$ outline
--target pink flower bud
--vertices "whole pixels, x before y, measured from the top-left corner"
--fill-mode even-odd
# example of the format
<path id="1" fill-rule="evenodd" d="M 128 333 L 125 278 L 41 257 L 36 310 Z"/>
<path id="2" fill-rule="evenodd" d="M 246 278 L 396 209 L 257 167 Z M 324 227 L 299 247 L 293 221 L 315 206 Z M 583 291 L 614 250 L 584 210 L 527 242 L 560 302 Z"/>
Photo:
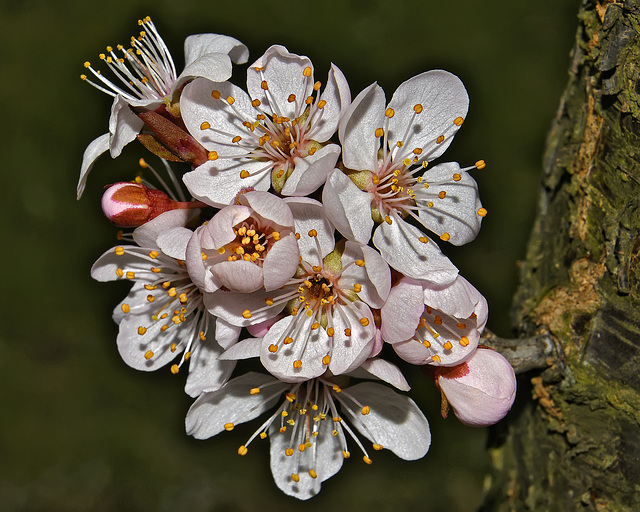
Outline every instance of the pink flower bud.
<path id="1" fill-rule="evenodd" d="M 447 403 L 452 407 L 457 418 L 463 423 L 470 426 L 488 426 L 496 423 L 504 417 L 510 409 L 514 401 L 516 392 L 516 380 L 514 370 L 506 359 L 499 353 L 490 349 L 479 348 L 470 359 L 460 365 L 453 367 L 439 367 L 435 370 L 436 382 L 441 391 L 443 400 L 442 414 L 446 418 Z"/>
<path id="2" fill-rule="evenodd" d="M 138 227 L 168 210 L 183 209 L 202 207 L 202 203 L 196 201 L 188 202 L 180 202 L 172 200 L 162 191 L 149 188 L 141 184 L 133 182 L 120 182 L 109 186 L 103 195 L 101 203 L 105 216 L 118 227 L 129 228 Z"/>

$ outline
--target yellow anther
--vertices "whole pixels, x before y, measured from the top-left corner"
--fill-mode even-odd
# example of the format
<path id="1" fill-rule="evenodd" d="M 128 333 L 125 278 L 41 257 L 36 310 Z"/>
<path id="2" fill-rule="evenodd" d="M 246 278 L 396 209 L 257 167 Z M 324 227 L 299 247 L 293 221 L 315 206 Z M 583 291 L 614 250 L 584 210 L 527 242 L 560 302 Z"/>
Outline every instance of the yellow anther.
<path id="1" fill-rule="evenodd" d="M 210 128 L 211 127 L 210 123 L 205 121 L 206 122 L 201 123 L 200 128 L 202 130 L 206 130 Z"/>
<path id="2" fill-rule="evenodd" d="M 250 390 L 250 394 L 252 395 L 256 395 L 260 393 L 260 388 L 253 388 Z"/>
<path id="3" fill-rule="evenodd" d="M 359 283 L 355 283 L 353 287 L 354 291 L 357 293 L 361 292 L 362 288 L 362 287 Z"/>
<path id="4" fill-rule="evenodd" d="M 312 69 L 310 66 L 306 66 L 303 71 L 303 75 L 308 78 L 309 77 L 311 77 L 312 73 Z"/>
<path id="5" fill-rule="evenodd" d="M 268 348 L 268 350 L 272 353 L 276 353 L 278 349 L 277 345 L 273 344 L 271 344 Z"/>
<path id="6" fill-rule="evenodd" d="M 420 104 L 416 104 L 413 108 L 416 114 L 420 114 L 423 110 L 423 106 Z"/>
<path id="7" fill-rule="evenodd" d="M 247 454 L 248 450 L 249 449 L 245 446 L 243 445 L 238 448 L 238 454 L 241 456 L 243 456 Z"/>
<path id="8" fill-rule="evenodd" d="M 427 340 L 425 340 L 421 343 L 427 348 L 430 348 L 431 347 L 431 343 Z"/>
<path id="9" fill-rule="evenodd" d="M 317 322 L 316 322 L 311 325 L 311 330 L 316 330 L 319 328 L 320 324 Z"/>
<path id="10" fill-rule="evenodd" d="M 350 337 L 352 333 L 351 329 L 347 328 L 344 331 L 345 336 Z"/>
<path id="11" fill-rule="evenodd" d="M 441 240 L 445 241 L 449 241 L 451 237 L 449 233 L 445 232 L 440 237 Z"/>
<path id="12" fill-rule="evenodd" d="M 453 176 L 453 180 L 456 182 L 460 181 L 462 179 L 462 175 L 458 173 L 455 173 Z"/>
<path id="13" fill-rule="evenodd" d="M 290 392 L 286 394 L 285 398 L 291 403 L 293 403 L 296 399 L 296 395 L 293 393 Z"/>
<path id="14" fill-rule="evenodd" d="M 434 318 L 434 323 L 437 325 L 442 325 L 442 323 L 443 321 L 441 316 L 437 315 Z"/>
<path id="15" fill-rule="evenodd" d="M 445 198 L 447 194 L 445 190 L 439 192 L 438 196 L 440 199 L 444 199 Z"/>
<path id="16" fill-rule="evenodd" d="M 155 298 L 156 297 L 152 295 L 148 295 L 146 298 L 147 301 L 151 303 L 154 302 Z"/>
<path id="17" fill-rule="evenodd" d="M 169 325 L 163 325 L 160 330 L 162 331 L 160 332 L 165 332 L 169 327 Z"/>
<path id="18" fill-rule="evenodd" d="M 298 483 L 300 479 L 299 480 L 299 475 L 295 473 L 292 473 L 291 478 L 294 482 Z"/>
<path id="19" fill-rule="evenodd" d="M 367 455 L 363 456 L 363 461 L 367 464 L 372 464 L 372 460 L 367 456 L 365 456 Z"/>
<path id="20" fill-rule="evenodd" d="M 140 335 L 144 335 L 147 331 L 147 329 L 145 327 L 141 326 L 138 329 L 138 334 Z"/>
<path id="21" fill-rule="evenodd" d="M 295 369 L 300 369 L 302 365 L 302 361 L 300 360 L 296 360 L 295 362 L 294 360 L 293 367 Z"/>
<path id="22" fill-rule="evenodd" d="M 420 155 L 422 152 L 423 151 L 422 148 L 415 148 L 413 151 L 414 154 L 416 155 Z"/>
<path id="23" fill-rule="evenodd" d="M 161 268 L 155 267 L 151 267 L 150 270 L 154 273 L 159 273 L 163 270 Z"/>
<path id="24" fill-rule="evenodd" d="M 368 415 L 370 412 L 371 411 L 369 406 L 367 405 L 362 408 L 362 414 L 364 415 Z"/>
<path id="25" fill-rule="evenodd" d="M 242 314 L 243 318 L 248 319 L 250 319 L 252 316 L 249 310 L 247 309 L 248 310 L 244 310 Z"/>
<path id="26" fill-rule="evenodd" d="M 149 360 L 150 359 L 154 356 L 154 352 L 150 350 L 148 350 L 144 355 L 145 359 Z"/>
<path id="27" fill-rule="evenodd" d="M 327 365 L 330 363 L 331 359 L 329 355 L 325 355 L 322 359 L 322 364 L 326 366 Z"/>
<path id="28" fill-rule="evenodd" d="M 251 101 L 252 105 L 252 106 L 257 108 L 257 107 L 261 105 L 261 101 L 259 99 L 255 99 Z"/>
<path id="29" fill-rule="evenodd" d="M 459 127 L 460 126 L 463 124 L 464 120 L 465 119 L 461 117 L 457 117 L 454 121 L 454 124 Z"/>
<path id="30" fill-rule="evenodd" d="M 444 344 L 443 348 L 448 351 L 449 349 L 450 351 L 453 347 L 452 343 L 449 341 L 448 341 Z"/>
<path id="31" fill-rule="evenodd" d="M 423 237 L 419 237 L 419 241 L 426 244 L 427 242 L 428 244 L 428 238 L 425 236 L 421 236 Z"/>
<path id="32" fill-rule="evenodd" d="M 310 470 L 309 471 L 309 476 L 314 479 L 318 478 L 317 477 L 317 473 L 312 469 Z"/>
<path id="33" fill-rule="evenodd" d="M 226 99 L 229 105 L 233 105 L 235 102 L 235 98 L 231 97 L 233 96 L 228 96 Z"/>
<path id="34" fill-rule="evenodd" d="M 369 321 L 367 318 L 364 317 L 359 320 L 359 321 L 364 327 L 368 326 L 370 322 Z"/>
<path id="35" fill-rule="evenodd" d="M 302 444 L 299 444 L 298 449 L 300 452 L 304 452 L 306 448 L 306 445 L 304 443 L 300 443 Z"/>
<path id="36" fill-rule="evenodd" d="M 313 155 L 314 155 L 317 150 L 317 148 L 315 147 L 313 147 L 308 150 L 308 155 L 312 156 Z"/>
<path id="37" fill-rule="evenodd" d="M 211 92 L 211 96 L 215 99 L 217 100 L 220 99 L 221 95 L 220 91 L 214 90 Z"/>
<path id="38" fill-rule="evenodd" d="M 286 345 L 290 344 L 294 342 L 294 339 L 290 337 L 285 337 L 284 342 L 285 346 Z"/>
<path id="39" fill-rule="evenodd" d="M 230 422 L 224 425 L 225 430 L 230 431 L 232 431 L 234 428 L 234 423 Z"/>
<path id="40" fill-rule="evenodd" d="M 240 173 L 240 177 L 241 179 L 245 179 L 245 178 L 249 177 L 250 173 L 246 170 L 242 170 Z"/>
<path id="41" fill-rule="evenodd" d="M 385 215 L 385 222 L 390 225 L 392 224 L 392 220 L 391 217 L 387 215 L 386 217 Z"/>
<path id="42" fill-rule="evenodd" d="M 373 446 L 372 444 L 374 450 L 379 451 L 383 449 L 383 446 L 379 444 L 374 443 Z"/>
<path id="43" fill-rule="evenodd" d="M 488 212 L 487 211 L 485 208 L 480 208 L 477 213 L 478 213 L 479 216 L 484 217 L 486 216 Z"/>
<path id="44" fill-rule="evenodd" d="M 127 312 L 128 314 L 130 310 L 130 306 L 127 304 L 122 304 L 121 307 L 122 312 L 126 314 Z"/>
<path id="45" fill-rule="evenodd" d="M 470 344 L 469 340 L 466 336 L 462 336 L 459 342 L 461 346 L 466 347 Z"/>
<path id="46" fill-rule="evenodd" d="M 385 112 L 385 116 L 389 118 L 393 118 L 395 114 L 395 111 L 391 108 L 387 108 Z"/>
<path id="47" fill-rule="evenodd" d="M 366 264 L 365 263 L 364 261 L 365 260 L 359 259 L 354 262 L 357 266 L 362 267 Z"/>
<path id="48" fill-rule="evenodd" d="M 466 329 L 466 324 L 460 322 L 459 321 L 456 325 L 457 328 L 461 330 Z"/>
<path id="49" fill-rule="evenodd" d="M 316 81 L 313 87 L 315 91 L 319 91 L 319 90 L 321 87 L 321 83 L 320 81 Z"/>
<path id="50" fill-rule="evenodd" d="M 264 90 L 268 90 L 268 85 L 266 81 L 267 80 L 263 80 L 261 83 L 261 88 Z"/>
<path id="51" fill-rule="evenodd" d="M 172 343 L 170 347 L 171 352 L 174 353 L 175 353 L 176 349 L 177 349 L 177 345 L 176 343 Z"/>
<path id="52" fill-rule="evenodd" d="M 379 138 L 384 136 L 384 129 L 382 128 L 377 128 L 375 131 L 375 137 Z"/>
<path id="53" fill-rule="evenodd" d="M 444 140 L 445 139 L 444 135 L 440 135 L 436 140 L 437 145 L 438 144 L 441 144 Z"/>
<path id="54" fill-rule="evenodd" d="M 296 99 L 296 95 L 294 94 L 290 94 L 288 97 L 288 102 L 291 103 L 295 101 Z"/>
<path id="55" fill-rule="evenodd" d="M 344 450 L 343 449 L 342 454 L 345 460 L 346 459 L 350 458 L 350 452 L 346 450 Z"/>
<path id="56" fill-rule="evenodd" d="M 484 160 L 480 160 L 475 163 L 475 167 L 480 170 L 484 168 L 485 168 L 486 164 Z"/>
<path id="57" fill-rule="evenodd" d="M 179 373 L 179 366 L 177 364 L 173 364 L 170 369 L 171 373 L 175 375 Z"/>
<path id="58" fill-rule="evenodd" d="M 272 298 L 267 298 L 266 297 L 265 302 L 267 306 L 272 306 L 273 304 L 274 303 Z"/>
<path id="59" fill-rule="evenodd" d="M 328 336 L 331 337 L 333 337 L 335 332 L 333 327 L 329 327 L 326 331 Z"/>
<path id="60" fill-rule="evenodd" d="M 308 234 L 309 237 L 316 237 L 318 234 L 316 230 L 314 229 L 313 229 L 309 231 Z"/>
<path id="61" fill-rule="evenodd" d="M 332 389 L 333 391 L 338 393 L 342 391 L 340 387 L 336 384 L 335 383 L 332 387 Z M 338 421 L 342 420 L 338 417 L 334 418 L 334 421 Z"/>
<path id="62" fill-rule="evenodd" d="M 135 273 L 131 271 L 127 271 L 126 274 L 127 279 L 134 279 L 135 277 Z"/>
<path id="63" fill-rule="evenodd" d="M 432 358 L 433 361 L 437 362 L 441 362 L 441 358 L 437 355 L 433 355 Z"/>
<path id="64" fill-rule="evenodd" d="M 159 254 L 159 252 L 155 250 L 151 250 L 153 251 L 150 251 L 148 255 L 149 255 L 150 258 L 154 259 L 158 258 Z"/>
<path id="65" fill-rule="evenodd" d="M 239 136 L 235 136 L 234 138 L 233 136 L 232 143 L 236 143 L 240 141 L 241 141 L 242 138 Z"/>
<path id="66" fill-rule="evenodd" d="M 320 100 L 317 105 L 317 108 L 322 109 L 323 109 L 327 102 L 324 100 Z"/>
<path id="67" fill-rule="evenodd" d="M 120 256 L 124 255 L 125 251 L 123 247 L 119 246 L 115 248 L 114 251 L 116 255 Z"/>

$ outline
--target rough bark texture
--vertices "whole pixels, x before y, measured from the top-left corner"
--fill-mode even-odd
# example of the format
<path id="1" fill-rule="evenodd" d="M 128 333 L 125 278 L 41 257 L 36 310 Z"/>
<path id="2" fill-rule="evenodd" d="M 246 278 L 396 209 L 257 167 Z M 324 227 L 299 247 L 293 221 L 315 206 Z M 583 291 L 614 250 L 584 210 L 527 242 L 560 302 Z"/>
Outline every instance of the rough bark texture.
<path id="1" fill-rule="evenodd" d="M 489 482 L 483 510 L 571 511 L 576 510 L 640 510 L 640 94 L 640 0 L 614 1 L 583 0 L 569 82 L 548 139 L 538 214 L 522 269 L 520 287 L 514 302 L 514 315 L 521 337 L 549 336 L 559 351 L 547 370 L 533 370 L 521 375 L 518 403 L 506 421 L 492 432 L 491 451 L 494 469 Z"/>

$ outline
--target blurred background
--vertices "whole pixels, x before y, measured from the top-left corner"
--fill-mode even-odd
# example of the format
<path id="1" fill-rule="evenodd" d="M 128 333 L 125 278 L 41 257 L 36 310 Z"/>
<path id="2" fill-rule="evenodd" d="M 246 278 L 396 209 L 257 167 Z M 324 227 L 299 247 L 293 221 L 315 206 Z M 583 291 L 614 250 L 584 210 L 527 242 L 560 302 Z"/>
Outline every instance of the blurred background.
<path id="1" fill-rule="evenodd" d="M 289 1 L 275 4 L 250 0 L 230 2 L 113 0 L 105 3 L 82 0 L 0 0 L 1 81 L 3 166 L 2 225 L 3 310 L 7 313 L 0 334 L 0 459 L 0 509 L 10 511 L 112 511 L 269 511 L 292 507 L 314 511 L 337 505 L 345 510 L 474 510 L 479 505 L 489 459 L 485 447 L 487 432 L 462 426 L 452 414 L 445 422 L 439 415 L 439 393 L 418 369 L 406 369 L 413 396 L 432 424 L 432 450 L 419 462 L 405 462 L 379 451 L 370 467 L 355 457 L 347 461 L 340 473 L 324 483 L 321 494 L 304 504 L 280 494 L 270 477 L 267 442 L 257 442 L 244 458 L 235 453 L 259 425 L 253 423 L 207 441 L 197 441 L 184 434 L 184 416 L 192 401 L 182 391 L 185 373 L 173 377 L 168 370 L 146 375 L 130 369 L 119 359 L 115 344 L 117 330 L 110 311 L 127 292 L 127 284 L 92 282 L 88 272 L 93 261 L 115 242 L 115 229 L 103 219 L 98 202 L 104 184 L 133 178 L 139 156 L 147 156 L 141 145 L 130 144 L 118 161 L 103 156 L 92 172 L 83 199 L 76 202 L 76 186 L 82 154 L 88 142 L 106 131 L 111 99 L 80 80 L 84 60 L 95 60 L 108 44 L 126 43 L 138 30 L 137 19 L 150 14 L 182 69 L 184 37 L 194 33 L 217 32 L 234 36 L 249 46 L 252 61 L 274 42 L 313 59 L 317 78 L 324 81 L 331 61 L 338 64 L 350 82 L 353 96 L 376 80 L 390 97 L 401 82 L 427 69 L 444 68 L 460 76 L 472 98 L 468 119 L 444 157 L 467 165 L 484 158 L 488 166 L 475 174 L 488 215 L 476 242 L 448 253 L 467 278 L 489 298 L 490 328 L 502 336 L 510 337 L 509 305 L 517 282 L 517 260 L 522 258 L 535 210 L 544 141 L 565 84 L 579 0 L 496 1 L 362 0 Z M 233 78 L 242 86 L 243 68 Z"/>

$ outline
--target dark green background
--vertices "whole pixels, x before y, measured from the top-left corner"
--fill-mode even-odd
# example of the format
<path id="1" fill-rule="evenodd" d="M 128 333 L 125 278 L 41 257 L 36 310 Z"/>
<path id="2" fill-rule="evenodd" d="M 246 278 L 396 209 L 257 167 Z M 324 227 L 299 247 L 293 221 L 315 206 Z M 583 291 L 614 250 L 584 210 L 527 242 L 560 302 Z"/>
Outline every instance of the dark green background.
<path id="1" fill-rule="evenodd" d="M 111 100 L 78 79 L 85 60 L 95 60 L 107 44 L 125 43 L 138 30 L 136 19 L 151 14 L 181 66 L 183 40 L 189 34 L 208 31 L 230 34 L 247 43 L 253 60 L 274 42 L 313 59 L 318 79 L 324 80 L 331 60 L 341 68 L 351 83 L 353 96 L 375 80 L 385 88 L 388 98 L 401 82 L 426 69 L 443 68 L 458 74 L 470 90 L 471 106 L 467 121 L 444 157 L 468 165 L 483 157 L 489 165 L 475 174 L 489 215 L 476 242 L 448 254 L 490 302 L 490 327 L 503 336 L 510 336 L 508 311 L 535 206 L 545 136 L 566 81 L 578 0 L 541 0 L 533 2 L 330 0 L 324 2 L 208 1 L 115 1 L 108 2 L 1 0 L 0 5 L 0 93 L 2 152 L 3 326 L 0 336 L 0 510 L 252 511 L 295 507 L 303 509 L 471 511 L 478 505 L 489 457 L 484 448 L 486 431 L 462 427 L 453 416 L 444 422 L 439 416 L 437 391 L 416 368 L 408 371 L 413 395 L 432 423 L 433 446 L 421 462 L 401 462 L 388 452 L 376 453 L 373 466 L 365 466 L 357 456 L 346 462 L 341 472 L 324 484 L 321 495 L 304 504 L 281 495 L 270 478 L 267 442 L 257 443 L 245 458 L 235 454 L 257 424 L 205 441 L 195 441 L 184 434 L 183 419 L 191 401 L 182 391 L 185 375 L 171 376 L 168 371 L 141 374 L 125 366 L 117 355 L 111 309 L 127 291 L 123 286 L 93 282 L 88 275 L 92 262 L 113 243 L 115 230 L 100 217 L 99 200 L 103 184 L 132 177 L 143 149 L 132 143 L 117 162 L 104 157 L 95 168 L 81 202 L 74 199 L 82 152 L 90 140 L 106 131 Z"/>

